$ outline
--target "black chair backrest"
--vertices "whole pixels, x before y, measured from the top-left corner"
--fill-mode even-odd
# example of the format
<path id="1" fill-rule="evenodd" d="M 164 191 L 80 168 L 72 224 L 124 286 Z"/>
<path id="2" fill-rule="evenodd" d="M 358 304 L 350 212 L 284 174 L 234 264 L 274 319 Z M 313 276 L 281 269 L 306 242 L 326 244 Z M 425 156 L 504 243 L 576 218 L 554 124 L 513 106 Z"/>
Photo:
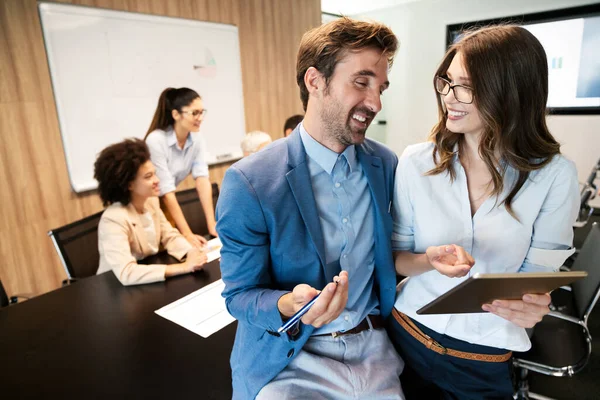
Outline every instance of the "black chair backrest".
<path id="1" fill-rule="evenodd" d="M 182 191 L 176 192 L 176 197 L 185 218 L 193 233 L 203 236 L 208 234 L 208 230 L 205 215 L 197 192 L 195 188 Z M 212 183 L 213 206 L 216 206 L 219 193 L 219 189 L 217 183 Z"/>
<path id="2" fill-rule="evenodd" d="M 585 271 L 589 274 L 586 278 L 576 281 L 572 285 L 577 315 L 580 319 L 584 319 L 593 307 L 600 289 L 600 225 L 594 223 L 585 240 L 583 245 L 572 266 L 571 271 Z"/>
<path id="3" fill-rule="evenodd" d="M 9 300 L 1 281 L 0 282 L 0 308 L 3 307 L 5 307 L 9 305 Z"/>
<path id="4" fill-rule="evenodd" d="M 69 279 L 76 278 L 83 278 L 95 275 L 99 266 L 98 235 L 98 225 L 103 211 L 56 229 L 49 231 L 48 234 L 52 239 L 58 252 L 66 272 Z"/>

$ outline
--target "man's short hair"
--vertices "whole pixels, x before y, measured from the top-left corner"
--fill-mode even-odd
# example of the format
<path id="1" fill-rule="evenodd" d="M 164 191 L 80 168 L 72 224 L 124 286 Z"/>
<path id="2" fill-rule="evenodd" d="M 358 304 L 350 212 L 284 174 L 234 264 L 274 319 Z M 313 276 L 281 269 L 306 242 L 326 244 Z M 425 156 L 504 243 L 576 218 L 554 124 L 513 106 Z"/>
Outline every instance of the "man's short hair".
<path id="1" fill-rule="evenodd" d="M 264 132 L 260 131 L 253 131 L 248 133 L 247 133 L 241 143 L 241 148 L 245 155 L 253 154 L 261 149 L 265 145 L 272 142 L 272 139 L 270 135 Z"/>
<path id="2" fill-rule="evenodd" d="M 308 68 L 313 67 L 323 74 L 327 86 L 338 62 L 342 60 L 348 51 L 354 51 L 369 48 L 380 49 L 387 58 L 388 63 L 391 68 L 395 53 L 398 47 L 398 41 L 391 29 L 381 23 L 361 21 L 345 17 L 341 17 L 328 23 L 319 26 L 305 33 L 302 38 L 297 57 L 297 70 L 296 77 L 300 90 L 300 94 L 304 109 L 306 111 L 309 97 L 309 93 L 304 81 L 304 77 Z"/>
<path id="3" fill-rule="evenodd" d="M 285 122 L 283 130 L 284 136 L 288 129 L 294 130 L 298 124 L 300 124 L 305 116 L 301 115 L 295 115 L 290 117 L 285 121 Z"/>

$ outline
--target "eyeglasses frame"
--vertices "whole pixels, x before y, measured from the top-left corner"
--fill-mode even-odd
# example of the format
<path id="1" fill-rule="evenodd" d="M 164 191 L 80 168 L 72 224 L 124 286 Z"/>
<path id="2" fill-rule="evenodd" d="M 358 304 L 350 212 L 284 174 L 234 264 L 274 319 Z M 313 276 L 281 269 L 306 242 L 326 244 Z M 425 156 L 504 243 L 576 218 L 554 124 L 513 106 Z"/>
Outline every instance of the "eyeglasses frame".
<path id="1" fill-rule="evenodd" d="M 437 89 L 437 84 L 434 84 L 436 92 L 441 95 L 445 96 L 449 94 L 451 89 L 453 92 L 454 96 L 457 101 L 463 104 L 472 104 L 474 100 L 474 91 L 472 87 L 466 85 L 458 84 L 454 84 L 454 85 L 448 80 L 443 77 L 439 76 L 436 76 L 436 80 L 440 79 L 441 80 L 447 83 L 449 90 L 445 93 L 443 93 Z M 455 87 L 461 87 L 470 90 L 472 95 L 471 97 L 471 101 L 469 102 L 460 101 L 456 96 L 456 92 L 454 90 Z"/>
<path id="2" fill-rule="evenodd" d="M 181 111 L 177 111 L 181 114 L 186 114 L 190 115 L 195 118 L 202 117 L 200 118 L 204 118 L 206 115 L 208 110 L 207 109 L 203 109 L 201 110 L 197 110 L 189 111 L 191 110 Z M 196 111 L 201 111 L 201 113 L 197 115 L 199 116 L 194 117 L 193 113 Z"/>

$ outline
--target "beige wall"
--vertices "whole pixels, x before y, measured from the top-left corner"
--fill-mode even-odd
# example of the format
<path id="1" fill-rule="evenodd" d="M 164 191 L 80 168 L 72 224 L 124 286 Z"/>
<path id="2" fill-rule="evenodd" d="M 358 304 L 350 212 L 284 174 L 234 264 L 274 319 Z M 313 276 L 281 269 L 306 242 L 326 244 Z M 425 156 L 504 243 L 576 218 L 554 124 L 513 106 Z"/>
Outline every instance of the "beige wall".
<path id="1" fill-rule="evenodd" d="M 26 292 L 39 294 L 58 288 L 65 275 L 47 233 L 51 229 L 64 225 L 101 210 L 101 202 L 95 193 L 80 195 L 73 192 L 69 183 L 38 13 L 36 0 L 0 0 L 0 184 L 0 278 L 9 295 Z M 247 131 L 262 130 L 270 133 L 274 139 L 282 137 L 281 127 L 288 116 L 302 112 L 295 80 L 295 57 L 300 38 L 305 31 L 320 24 L 320 0 L 68 0 L 61 2 L 113 9 L 234 24 L 239 27 L 246 127 Z M 220 183 L 227 165 L 211 168 L 211 181 Z M 182 187 L 193 187 L 189 179 Z"/>

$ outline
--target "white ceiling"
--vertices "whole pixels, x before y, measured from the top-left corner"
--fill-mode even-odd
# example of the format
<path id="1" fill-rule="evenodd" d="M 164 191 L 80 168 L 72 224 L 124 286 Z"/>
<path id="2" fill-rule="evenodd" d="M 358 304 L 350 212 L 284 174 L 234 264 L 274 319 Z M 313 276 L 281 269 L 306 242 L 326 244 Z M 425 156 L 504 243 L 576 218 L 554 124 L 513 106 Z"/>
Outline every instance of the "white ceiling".
<path id="1" fill-rule="evenodd" d="M 340 15 L 356 15 L 375 10 L 392 7 L 420 0 L 339 0 L 321 0 L 321 4 L 322 12 L 330 13 Z"/>

